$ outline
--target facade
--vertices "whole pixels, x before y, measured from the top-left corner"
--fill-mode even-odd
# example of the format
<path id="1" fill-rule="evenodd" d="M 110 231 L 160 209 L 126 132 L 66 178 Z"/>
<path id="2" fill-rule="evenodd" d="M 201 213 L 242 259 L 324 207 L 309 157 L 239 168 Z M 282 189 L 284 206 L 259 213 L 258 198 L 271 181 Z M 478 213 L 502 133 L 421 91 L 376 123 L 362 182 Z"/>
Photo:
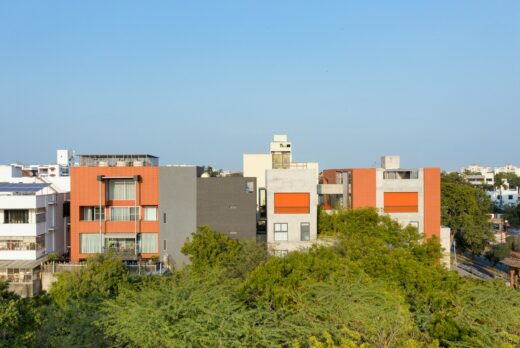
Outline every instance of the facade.
<path id="1" fill-rule="evenodd" d="M 81 155 L 79 165 L 71 169 L 71 262 L 77 262 L 97 253 L 113 253 L 126 260 L 136 260 L 140 258 L 159 258 L 159 225 L 158 216 L 159 194 L 159 175 L 158 158 L 150 155 Z"/>
<path id="2" fill-rule="evenodd" d="M 269 248 L 277 256 L 285 256 L 288 252 L 309 247 L 317 240 L 317 171 L 313 169 L 293 169 L 289 170 L 279 169 L 272 169 L 267 171 L 266 179 L 267 187 L 267 240 Z"/>
<path id="3" fill-rule="evenodd" d="M 494 185 L 494 175 L 501 173 L 513 173 L 520 177 L 520 167 L 514 166 L 511 164 L 507 164 L 501 167 L 489 167 L 481 166 L 477 164 L 472 164 L 468 166 L 461 168 L 460 173 L 464 175 L 468 180 L 471 184 L 480 185 L 484 184 L 489 185 Z"/>
<path id="4" fill-rule="evenodd" d="M 41 290 L 40 265 L 46 260 L 46 256 L 52 253 L 59 255 L 66 253 L 68 240 L 66 235 L 67 213 L 64 209 L 64 203 L 67 198 L 67 194 L 58 192 L 47 183 L 0 183 L 0 279 L 10 281 L 10 289 L 23 296 L 32 296 Z"/>
<path id="5" fill-rule="evenodd" d="M 398 156 L 382 156 L 381 168 L 351 169 L 332 169 L 324 170 L 322 174 L 322 183 L 317 190 L 321 197 L 321 202 L 325 210 L 329 210 L 339 207 L 346 209 L 370 207 L 376 208 L 380 213 L 389 215 L 404 226 L 410 225 L 414 226 L 427 237 L 435 236 L 440 239 L 440 168 L 427 168 L 405 169 L 400 167 L 400 160 Z"/>
<path id="6" fill-rule="evenodd" d="M 500 208 L 505 208 L 508 206 L 516 205 L 520 203 L 519 200 L 518 188 L 513 189 L 506 186 L 504 186 L 491 191 L 486 191 L 486 192 L 496 206 Z"/>
<path id="7" fill-rule="evenodd" d="M 161 202 L 160 209 L 161 259 L 167 263 L 173 263 L 176 267 L 189 263 L 188 259 L 181 251 L 183 245 L 200 226 L 207 226 L 213 230 L 226 234 L 231 238 L 244 240 L 256 238 L 256 178 L 232 177 L 201 177 L 204 168 L 193 166 L 168 166 L 160 167 L 159 182 Z"/>
<path id="8" fill-rule="evenodd" d="M 244 176 L 256 178 L 257 185 L 257 240 L 261 242 L 267 242 L 270 249 L 276 254 L 282 256 L 289 251 L 310 246 L 317 238 L 316 214 L 317 202 L 317 197 L 316 193 L 319 175 L 318 162 L 293 162 L 292 145 L 286 135 L 275 135 L 269 147 L 270 152 L 266 154 L 243 154 L 243 166 Z M 284 204 L 289 205 L 294 203 L 306 208 L 299 211 L 287 212 L 279 207 Z"/>

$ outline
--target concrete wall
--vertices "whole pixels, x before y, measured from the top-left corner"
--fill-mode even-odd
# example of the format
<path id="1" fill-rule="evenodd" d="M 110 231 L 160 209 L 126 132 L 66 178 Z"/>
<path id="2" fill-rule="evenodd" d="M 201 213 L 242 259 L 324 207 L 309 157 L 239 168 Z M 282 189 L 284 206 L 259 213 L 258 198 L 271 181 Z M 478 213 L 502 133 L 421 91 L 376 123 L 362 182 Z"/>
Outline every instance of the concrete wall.
<path id="1" fill-rule="evenodd" d="M 384 211 L 384 192 L 418 192 L 418 213 L 388 213 L 392 218 L 396 220 L 404 227 L 405 227 L 412 222 L 419 222 L 419 232 L 423 233 L 425 229 L 424 218 L 424 174 L 422 169 L 419 168 L 418 179 L 384 179 L 383 177 L 384 169 L 378 168 L 376 171 L 376 207 L 380 213 Z"/>
<path id="2" fill-rule="evenodd" d="M 181 249 L 187 239 L 196 231 L 197 221 L 197 175 L 200 170 L 196 167 L 173 167 L 159 167 L 159 197 L 160 203 L 159 208 L 160 230 L 160 244 L 161 260 L 167 258 L 174 263 L 176 267 L 180 266 L 189 262 L 188 258 L 181 252 Z"/>
<path id="3" fill-rule="evenodd" d="M 268 209 L 267 238 L 270 249 L 275 250 L 284 250 L 291 251 L 309 247 L 317 240 L 317 187 L 318 183 L 316 170 L 311 169 L 267 170 L 267 207 Z M 309 214 L 274 214 L 274 193 L 291 193 L 289 192 L 310 193 L 310 210 Z M 274 241 L 274 223 L 288 223 L 288 241 Z M 300 224 L 305 222 L 310 224 L 310 241 L 301 241 Z"/>
<path id="4" fill-rule="evenodd" d="M 232 177 L 224 177 L 222 178 L 197 178 L 197 226 L 208 225 L 211 229 L 228 234 L 231 238 L 255 240 L 256 236 L 256 178 Z M 246 192 L 246 185 L 249 181 L 253 183 L 253 192 Z"/>
<path id="5" fill-rule="evenodd" d="M 243 173 L 244 177 L 253 177 L 257 179 L 257 191 L 256 195 L 259 197 L 258 189 L 266 187 L 266 170 L 271 169 L 272 167 L 272 158 L 271 154 L 243 154 Z"/>

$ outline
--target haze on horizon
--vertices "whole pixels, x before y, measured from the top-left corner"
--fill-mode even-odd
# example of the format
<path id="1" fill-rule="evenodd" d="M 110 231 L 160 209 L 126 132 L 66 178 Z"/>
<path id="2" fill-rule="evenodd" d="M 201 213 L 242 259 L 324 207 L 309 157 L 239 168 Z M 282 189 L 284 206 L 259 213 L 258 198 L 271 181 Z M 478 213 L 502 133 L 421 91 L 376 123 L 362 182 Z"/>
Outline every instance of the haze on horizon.
<path id="1" fill-rule="evenodd" d="M 515 131 L 520 129 L 520 2 L 513 0 L 494 2 L 479 0 L 452 1 L 443 0 L 426 2 L 408 1 L 327 1 L 257 1 L 154 2 L 122 1 L 57 2 L 23 1 L 0 3 L 0 162 L 48 163 L 54 161 L 56 148 L 72 148 L 78 153 L 149 153 L 160 157 L 161 163 L 208 164 L 218 168 L 241 169 L 243 153 L 266 153 L 273 134 L 287 134 L 294 147 L 296 161 L 320 161 L 320 168 L 373 166 L 383 154 L 400 154 L 403 167 L 438 167 L 452 171 L 474 162 L 495 167 L 510 163 L 520 166 L 520 154 Z"/>

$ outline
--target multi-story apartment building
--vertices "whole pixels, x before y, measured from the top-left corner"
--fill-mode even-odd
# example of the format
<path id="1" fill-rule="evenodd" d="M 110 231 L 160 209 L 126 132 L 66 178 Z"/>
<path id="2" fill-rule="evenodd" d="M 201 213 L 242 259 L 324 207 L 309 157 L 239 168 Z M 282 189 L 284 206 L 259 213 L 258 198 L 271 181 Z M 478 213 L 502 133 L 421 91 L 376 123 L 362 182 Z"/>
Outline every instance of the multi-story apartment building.
<path id="1" fill-rule="evenodd" d="M 413 169 L 401 168 L 399 156 L 382 156 L 381 168 L 349 169 L 329 169 L 322 171 L 322 184 L 318 189 L 324 209 L 332 209 L 339 207 L 347 209 L 369 207 L 376 208 L 380 213 L 389 215 L 398 221 L 402 226 L 410 225 L 414 226 L 427 237 L 434 236 L 440 238 L 441 227 L 440 222 L 440 168 L 417 168 Z"/>
<path id="2" fill-rule="evenodd" d="M 316 193 L 319 175 L 318 162 L 292 162 L 292 145 L 288 140 L 286 135 L 275 135 L 270 145 L 270 152 L 266 154 L 243 154 L 243 165 L 244 177 L 255 177 L 258 185 L 257 224 L 257 233 L 258 240 L 267 242 L 270 249 L 277 255 L 283 255 L 290 251 L 310 246 L 317 239 L 317 223 L 316 219 L 317 199 Z"/>
<path id="3" fill-rule="evenodd" d="M 63 209 L 67 194 L 59 192 L 52 188 L 50 184 L 42 183 L 5 183 L 0 183 L 0 279 L 10 281 L 10 289 L 24 296 L 30 296 L 39 292 L 41 288 L 40 271 L 40 266 L 46 259 L 46 255 L 53 253 L 60 255 L 67 251 L 67 238 L 66 234 L 67 212 Z"/>
<path id="4" fill-rule="evenodd" d="M 71 260 L 76 262 L 98 253 L 115 253 L 127 261 L 136 261 L 140 259 L 160 258 L 163 262 L 179 266 L 188 262 L 187 258 L 181 251 L 183 245 L 200 226 L 206 225 L 214 230 L 228 234 L 231 238 L 244 239 L 254 239 L 256 231 L 256 180 L 252 178 L 234 177 L 202 178 L 202 167 L 192 166 L 165 166 L 159 167 L 158 158 L 150 155 L 81 155 L 79 165 L 71 169 L 72 181 L 71 210 L 72 230 L 72 247 Z"/>
<path id="5" fill-rule="evenodd" d="M 95 253 L 106 253 L 110 252 L 129 260 L 137 260 L 138 256 L 145 258 L 159 257 L 159 225 L 158 216 L 159 194 L 159 175 L 158 158 L 150 155 L 83 155 L 79 156 L 79 165 L 71 168 L 71 261 L 77 262 Z"/>
<path id="6" fill-rule="evenodd" d="M 494 175 L 501 173 L 513 173 L 520 177 L 520 167 L 514 166 L 511 164 L 507 164 L 501 167 L 487 167 L 481 166 L 477 164 L 471 164 L 471 165 L 461 168 L 460 173 L 465 176 L 470 183 L 477 185 L 494 185 Z"/>
<path id="7" fill-rule="evenodd" d="M 267 242 L 273 253 L 278 256 L 284 256 L 290 251 L 310 247 L 317 239 L 317 173 L 316 169 L 271 169 L 266 172 L 267 200 Z"/>

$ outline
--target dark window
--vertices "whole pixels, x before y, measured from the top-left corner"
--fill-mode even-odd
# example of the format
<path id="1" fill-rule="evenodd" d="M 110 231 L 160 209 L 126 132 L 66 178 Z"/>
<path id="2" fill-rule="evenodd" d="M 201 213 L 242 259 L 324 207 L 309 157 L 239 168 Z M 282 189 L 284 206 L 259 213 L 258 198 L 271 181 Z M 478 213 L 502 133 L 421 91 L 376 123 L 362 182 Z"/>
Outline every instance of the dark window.
<path id="1" fill-rule="evenodd" d="M 163 213 L 163 223 L 166 223 L 167 222 L 166 213 Z"/>
<path id="2" fill-rule="evenodd" d="M 310 223 L 301 223 L 301 241 L 310 241 Z"/>
<path id="3" fill-rule="evenodd" d="M 4 223 L 9 224 L 25 224 L 29 223 L 29 211 L 27 210 L 4 210 Z"/>
<path id="4" fill-rule="evenodd" d="M 167 241 L 165 240 L 163 240 L 163 250 L 166 250 L 166 245 Z"/>

